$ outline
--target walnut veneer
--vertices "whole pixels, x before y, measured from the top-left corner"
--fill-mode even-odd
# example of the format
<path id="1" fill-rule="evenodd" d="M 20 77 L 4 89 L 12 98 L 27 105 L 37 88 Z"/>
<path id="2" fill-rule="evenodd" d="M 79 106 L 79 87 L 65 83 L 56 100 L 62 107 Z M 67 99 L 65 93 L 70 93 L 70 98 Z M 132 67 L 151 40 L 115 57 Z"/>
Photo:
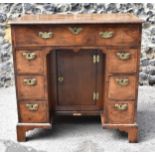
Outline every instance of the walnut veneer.
<path id="1" fill-rule="evenodd" d="M 13 50 L 15 78 L 16 84 L 17 103 L 19 123 L 17 125 L 17 137 L 18 141 L 25 141 L 26 135 L 26 131 L 36 128 L 47 128 L 52 127 L 53 119 L 55 115 L 69 115 L 74 116 L 97 115 L 101 116 L 101 122 L 103 127 L 119 129 L 128 133 L 128 138 L 130 142 L 137 142 L 138 134 L 138 127 L 136 123 L 137 100 L 139 63 L 141 42 L 141 31 L 142 21 L 133 15 L 129 14 L 82 14 L 80 15 L 30 15 L 24 16 L 11 22 Z"/>

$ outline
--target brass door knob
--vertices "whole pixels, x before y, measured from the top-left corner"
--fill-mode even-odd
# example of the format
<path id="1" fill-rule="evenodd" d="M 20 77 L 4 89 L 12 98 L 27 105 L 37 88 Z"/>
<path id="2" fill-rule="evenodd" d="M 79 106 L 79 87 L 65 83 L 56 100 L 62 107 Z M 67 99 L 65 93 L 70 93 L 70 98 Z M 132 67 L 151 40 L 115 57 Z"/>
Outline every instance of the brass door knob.
<path id="1" fill-rule="evenodd" d="M 64 80 L 63 76 L 59 76 L 58 79 L 59 82 L 63 82 Z"/>

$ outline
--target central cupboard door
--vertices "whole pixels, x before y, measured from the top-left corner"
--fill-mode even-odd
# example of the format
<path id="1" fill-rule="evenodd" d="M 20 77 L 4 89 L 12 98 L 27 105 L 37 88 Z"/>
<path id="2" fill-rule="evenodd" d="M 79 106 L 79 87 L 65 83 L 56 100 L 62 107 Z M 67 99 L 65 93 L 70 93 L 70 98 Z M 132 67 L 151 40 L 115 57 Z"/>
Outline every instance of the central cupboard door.
<path id="1" fill-rule="evenodd" d="M 98 52 L 100 51 L 92 50 L 81 50 L 77 52 L 73 52 L 72 50 L 60 50 L 56 52 L 57 74 L 57 102 L 56 109 L 59 110 L 100 110 L 101 108 L 102 88 L 102 79 L 103 75 L 102 73 L 103 67 L 101 62 L 102 60 L 102 55 Z"/>

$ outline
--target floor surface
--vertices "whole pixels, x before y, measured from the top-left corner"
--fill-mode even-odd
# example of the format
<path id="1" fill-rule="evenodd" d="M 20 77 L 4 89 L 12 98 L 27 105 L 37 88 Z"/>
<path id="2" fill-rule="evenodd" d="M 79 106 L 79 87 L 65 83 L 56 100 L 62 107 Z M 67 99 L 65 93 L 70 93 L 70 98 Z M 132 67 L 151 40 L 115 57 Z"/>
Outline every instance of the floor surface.
<path id="1" fill-rule="evenodd" d="M 0 89 L 0 125 L 1 123 L 0 132 L 0 151 L 12 152 L 41 151 L 63 152 L 70 151 L 76 152 L 83 151 L 119 151 L 155 151 L 155 87 L 150 87 L 144 86 L 139 88 L 138 107 L 138 116 L 137 116 L 139 128 L 139 143 L 133 144 L 128 142 L 126 134 L 122 134 L 116 130 L 108 129 L 102 129 L 99 117 L 87 117 L 71 118 L 64 117 L 58 118 L 52 129 L 46 130 L 41 129 L 37 129 L 27 132 L 28 141 L 23 143 L 18 143 L 16 140 L 16 125 L 17 121 L 16 102 L 15 90 L 14 87 L 4 89 Z"/>

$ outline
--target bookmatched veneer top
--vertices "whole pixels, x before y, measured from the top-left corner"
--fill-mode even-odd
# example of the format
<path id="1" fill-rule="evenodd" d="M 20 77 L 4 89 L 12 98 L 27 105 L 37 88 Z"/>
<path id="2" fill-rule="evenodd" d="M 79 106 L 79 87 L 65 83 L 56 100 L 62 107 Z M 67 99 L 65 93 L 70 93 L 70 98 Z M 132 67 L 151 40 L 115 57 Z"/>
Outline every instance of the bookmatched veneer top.
<path id="1" fill-rule="evenodd" d="M 10 24 L 94 24 L 101 23 L 105 24 L 118 23 L 141 23 L 144 21 L 132 14 L 126 13 L 112 13 L 110 14 L 55 14 L 49 15 L 45 14 L 37 15 L 25 15 L 21 17 L 11 21 Z"/>

